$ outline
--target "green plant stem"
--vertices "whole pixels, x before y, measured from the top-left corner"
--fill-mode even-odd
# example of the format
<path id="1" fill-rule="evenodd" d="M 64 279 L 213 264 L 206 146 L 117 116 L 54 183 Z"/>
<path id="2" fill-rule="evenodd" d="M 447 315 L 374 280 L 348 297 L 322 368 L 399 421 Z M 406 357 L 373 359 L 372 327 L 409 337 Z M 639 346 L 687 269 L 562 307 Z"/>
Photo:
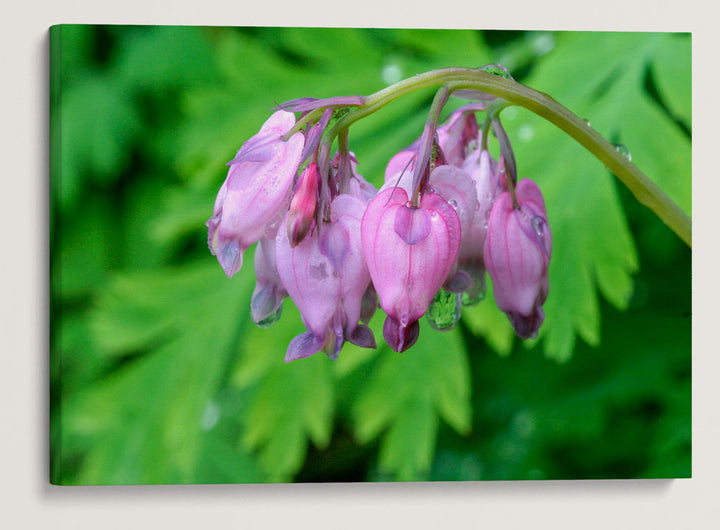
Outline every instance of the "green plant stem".
<path id="1" fill-rule="evenodd" d="M 392 101 L 408 93 L 431 86 L 446 85 L 450 92 L 461 90 L 476 90 L 501 98 L 511 104 L 521 106 L 542 117 L 568 134 L 589 151 L 626 185 L 638 201 L 649 208 L 690 247 L 692 238 L 692 225 L 690 217 L 635 165 L 617 151 L 616 147 L 605 139 L 585 122 L 549 96 L 519 83 L 478 69 L 460 68 L 449 68 L 436 70 L 412 77 L 390 86 L 368 97 L 365 104 L 351 111 L 335 123 L 323 141 L 331 144 L 338 132 L 349 127 L 352 123 L 373 113 Z"/>

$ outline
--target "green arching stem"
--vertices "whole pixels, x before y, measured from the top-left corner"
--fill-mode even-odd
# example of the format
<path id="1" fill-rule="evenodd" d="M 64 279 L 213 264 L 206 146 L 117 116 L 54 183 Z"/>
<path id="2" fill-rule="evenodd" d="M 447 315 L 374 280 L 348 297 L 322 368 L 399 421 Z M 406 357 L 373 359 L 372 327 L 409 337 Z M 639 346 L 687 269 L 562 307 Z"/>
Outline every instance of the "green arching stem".
<path id="1" fill-rule="evenodd" d="M 692 246 L 692 226 L 690 217 L 634 164 L 619 152 L 616 147 L 604 138 L 583 120 L 558 103 L 550 96 L 513 81 L 482 72 L 475 72 L 473 76 L 481 77 L 480 84 L 472 81 L 449 83 L 455 90 L 467 88 L 480 89 L 498 96 L 514 104 L 524 107 L 552 123 L 572 137 L 599 160 L 628 187 L 638 201 L 648 207 L 680 237 L 688 246 Z M 486 86 L 484 77 L 495 77 L 490 81 L 493 86 Z"/>
<path id="2" fill-rule="evenodd" d="M 420 89 L 446 84 L 450 81 L 461 81 L 473 69 L 461 68 L 446 68 L 420 74 L 394 84 L 367 97 L 365 103 L 342 117 L 330 130 L 325 141 L 332 142 L 338 131 L 347 128 L 353 123 L 373 113 L 398 98 Z"/>
<path id="3" fill-rule="evenodd" d="M 589 151 L 626 185 L 638 201 L 648 207 L 664 222 L 690 247 L 692 238 L 692 225 L 690 217 L 635 165 L 622 155 L 615 147 L 585 122 L 549 96 L 512 80 L 486 72 L 481 69 L 459 68 L 446 68 L 417 75 L 385 88 L 368 97 L 363 105 L 352 110 L 335 123 L 323 140 L 329 147 L 338 133 L 356 121 L 373 113 L 392 101 L 413 91 L 433 86 L 446 85 L 450 92 L 458 90 L 477 90 L 500 98 L 511 104 L 521 106 L 542 117 L 568 134 Z"/>

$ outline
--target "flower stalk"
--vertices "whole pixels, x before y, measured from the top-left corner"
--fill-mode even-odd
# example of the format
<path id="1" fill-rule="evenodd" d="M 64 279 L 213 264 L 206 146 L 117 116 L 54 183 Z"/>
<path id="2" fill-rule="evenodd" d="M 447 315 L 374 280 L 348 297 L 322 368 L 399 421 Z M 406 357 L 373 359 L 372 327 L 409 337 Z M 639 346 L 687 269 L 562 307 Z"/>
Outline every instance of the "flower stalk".
<path id="1" fill-rule="evenodd" d="M 512 80 L 479 69 L 465 68 L 445 68 L 413 76 L 368 96 L 363 104 L 354 108 L 334 124 L 323 141 L 331 143 L 340 131 L 346 129 L 355 122 L 375 112 L 396 99 L 414 91 L 434 86 L 445 85 L 450 93 L 462 90 L 480 91 L 502 99 L 506 104 L 524 107 L 558 127 L 582 145 L 623 182 L 639 202 L 649 208 L 690 247 L 692 242 L 692 225 L 690 217 L 634 164 L 617 151 L 616 147 L 580 118 L 549 96 Z"/>

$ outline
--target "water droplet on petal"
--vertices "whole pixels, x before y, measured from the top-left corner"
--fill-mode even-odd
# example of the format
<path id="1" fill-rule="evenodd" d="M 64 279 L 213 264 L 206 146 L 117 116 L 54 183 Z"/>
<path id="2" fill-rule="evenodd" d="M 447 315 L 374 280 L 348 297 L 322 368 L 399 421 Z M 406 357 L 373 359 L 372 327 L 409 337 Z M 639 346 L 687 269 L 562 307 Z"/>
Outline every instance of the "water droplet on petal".
<path id="1" fill-rule="evenodd" d="M 550 255 L 550 250 L 548 247 L 548 242 L 545 238 L 548 226 L 547 225 L 547 221 L 543 218 L 539 216 L 533 216 L 531 219 L 531 225 L 537 237 L 537 242 L 540 246 L 549 259 Z"/>
<path id="2" fill-rule="evenodd" d="M 428 321 L 433 328 L 439 331 L 445 331 L 451 329 L 456 325 L 460 318 L 461 310 L 461 299 L 457 294 L 441 290 L 433 299 L 428 308 L 426 315 Z"/>
<path id="3" fill-rule="evenodd" d="M 629 161 L 632 161 L 630 150 L 624 145 L 619 143 L 614 144 L 614 145 L 617 151 L 625 158 Z"/>
<path id="4" fill-rule="evenodd" d="M 469 290 L 462 293 L 461 299 L 462 305 L 468 307 L 477 305 L 486 298 L 487 286 L 484 274 L 480 277 L 474 277 L 474 286 Z"/>
<path id="5" fill-rule="evenodd" d="M 531 223 L 536 234 L 540 237 L 544 236 L 546 225 L 545 220 L 539 216 L 532 216 Z"/>
<path id="6" fill-rule="evenodd" d="M 269 328 L 274 324 L 281 318 L 283 305 L 281 304 L 275 312 L 270 314 L 264 319 L 256 323 L 257 326 L 263 328 Z"/>

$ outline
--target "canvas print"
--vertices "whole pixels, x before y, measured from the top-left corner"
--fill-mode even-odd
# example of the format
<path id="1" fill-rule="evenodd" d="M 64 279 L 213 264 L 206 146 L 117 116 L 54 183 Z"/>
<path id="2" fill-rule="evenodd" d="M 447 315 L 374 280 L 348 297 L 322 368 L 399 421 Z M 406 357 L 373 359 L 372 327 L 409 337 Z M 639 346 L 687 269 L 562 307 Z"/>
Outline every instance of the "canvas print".
<path id="1" fill-rule="evenodd" d="M 51 322 L 50 482 L 60 485 L 100 485 L 394 481 L 473 481 L 691 477 L 691 34 L 655 33 L 400 29 L 58 25 L 50 28 L 50 180 Z"/>

